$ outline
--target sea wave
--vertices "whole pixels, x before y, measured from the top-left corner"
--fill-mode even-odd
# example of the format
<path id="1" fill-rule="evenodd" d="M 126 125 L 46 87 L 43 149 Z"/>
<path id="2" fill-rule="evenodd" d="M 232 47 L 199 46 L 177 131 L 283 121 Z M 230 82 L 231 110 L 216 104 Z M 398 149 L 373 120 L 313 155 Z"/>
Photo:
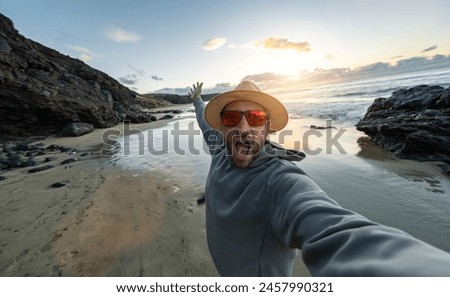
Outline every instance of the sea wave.
<path id="1" fill-rule="evenodd" d="M 290 114 L 291 118 L 298 118 L 309 117 L 321 119 L 331 119 L 339 123 L 354 125 L 364 116 L 368 108 L 376 98 L 383 97 L 389 97 L 395 91 L 401 89 L 423 84 L 432 85 L 440 85 L 444 87 L 450 87 L 450 71 L 436 73 L 415 73 L 407 75 L 368 79 L 361 81 L 329 85 L 297 91 L 285 95 L 285 104 Z"/>

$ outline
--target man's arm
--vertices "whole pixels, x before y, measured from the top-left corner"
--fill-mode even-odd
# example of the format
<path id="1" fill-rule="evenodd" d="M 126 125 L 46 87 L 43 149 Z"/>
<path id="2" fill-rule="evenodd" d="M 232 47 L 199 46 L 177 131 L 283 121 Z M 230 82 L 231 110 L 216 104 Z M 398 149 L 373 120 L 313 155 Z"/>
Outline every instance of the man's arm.
<path id="1" fill-rule="evenodd" d="M 204 112 L 206 104 L 201 97 L 203 83 L 198 83 L 194 84 L 189 93 L 194 105 L 198 124 L 203 133 L 203 136 L 209 148 L 211 153 L 213 153 L 219 144 L 220 145 L 222 142 L 222 135 L 219 130 L 212 129 L 205 119 Z"/>
<path id="2" fill-rule="evenodd" d="M 274 231 L 286 246 L 301 249 L 304 262 L 313 276 L 450 276 L 450 254 L 421 241 L 402 231 L 375 223 L 356 213 L 341 207 L 324 193 L 313 181 L 295 165 L 288 169 L 276 170 L 268 182 L 269 204 L 271 224 Z"/>

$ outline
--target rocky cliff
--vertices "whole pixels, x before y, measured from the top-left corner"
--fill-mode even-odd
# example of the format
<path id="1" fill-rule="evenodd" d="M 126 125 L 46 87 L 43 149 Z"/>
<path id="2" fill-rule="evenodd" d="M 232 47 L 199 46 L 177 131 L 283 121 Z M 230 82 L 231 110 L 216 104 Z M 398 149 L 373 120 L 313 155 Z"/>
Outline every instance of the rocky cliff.
<path id="1" fill-rule="evenodd" d="M 442 161 L 450 165 L 450 88 L 446 89 L 440 86 L 433 86 L 422 85 L 396 91 L 388 98 L 377 98 L 369 108 L 365 116 L 356 126 L 358 130 L 363 131 L 369 136 L 371 141 L 389 151 L 398 157 L 423 161 Z"/>
<path id="2" fill-rule="evenodd" d="M 15 29 L 11 20 L 0 13 L 0 136 L 4 137 L 54 134 L 70 122 L 80 122 L 89 123 L 98 128 L 110 127 L 122 120 L 129 120 L 133 122 L 143 122 L 152 120 L 151 114 L 141 112 L 141 107 L 151 108 L 168 105 L 166 101 L 157 99 L 151 100 L 140 100 L 136 93 L 127 88 L 106 74 L 90 67 L 78 59 L 71 58 L 56 51 L 24 37 Z"/>

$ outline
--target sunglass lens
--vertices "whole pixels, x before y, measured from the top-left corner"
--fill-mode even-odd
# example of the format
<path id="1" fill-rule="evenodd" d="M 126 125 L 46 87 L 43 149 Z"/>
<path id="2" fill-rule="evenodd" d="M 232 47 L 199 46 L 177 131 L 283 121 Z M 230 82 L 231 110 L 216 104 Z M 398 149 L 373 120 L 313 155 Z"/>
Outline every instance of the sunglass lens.
<path id="1" fill-rule="evenodd" d="M 266 113 L 263 111 L 248 111 L 246 115 L 246 118 L 250 126 L 252 126 L 256 127 L 264 125 L 266 121 Z"/>
<path id="2" fill-rule="evenodd" d="M 240 121 L 242 116 L 240 112 L 238 111 L 224 111 L 222 114 L 222 124 L 225 126 L 229 127 L 233 127 L 238 125 Z"/>

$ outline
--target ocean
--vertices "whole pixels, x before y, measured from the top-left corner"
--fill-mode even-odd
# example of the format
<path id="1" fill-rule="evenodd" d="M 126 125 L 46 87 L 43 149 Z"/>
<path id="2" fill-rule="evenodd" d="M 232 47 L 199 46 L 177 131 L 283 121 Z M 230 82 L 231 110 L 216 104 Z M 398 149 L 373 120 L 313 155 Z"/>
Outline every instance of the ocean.
<path id="1" fill-rule="evenodd" d="M 450 178 L 443 175 L 435 163 L 424 163 L 408 160 L 399 160 L 378 148 L 373 148 L 368 151 L 361 148 L 356 141 L 365 134 L 356 130 L 354 126 L 363 116 L 376 97 L 389 97 L 393 91 L 422 84 L 450 87 L 450 70 L 445 71 L 414 73 L 335 84 L 299 90 L 287 93 L 273 94 L 285 104 L 290 115 L 290 120 L 286 129 L 292 130 L 294 139 L 302 139 L 310 125 L 326 125 L 331 120 L 336 129 L 323 129 L 320 135 L 315 134 L 308 140 L 315 150 L 306 151 L 308 156 L 298 164 L 326 193 L 344 207 L 355 211 L 376 222 L 403 230 L 433 245 L 450 252 Z M 118 139 L 122 149 L 106 161 L 124 170 L 131 170 L 137 175 L 144 171 L 165 172 L 171 180 L 176 180 L 178 176 L 182 176 L 191 183 L 194 188 L 203 188 L 209 169 L 210 158 L 196 122 L 193 108 L 191 104 L 176 107 L 185 111 L 174 119 L 162 124 L 158 127 L 143 131 L 135 135 L 124 136 Z M 332 137 L 343 130 L 339 142 L 344 151 L 335 148 L 326 149 L 328 136 Z M 294 142 L 289 141 L 283 145 L 290 147 Z M 179 186 L 175 182 L 174 189 L 182 191 Z M 304 140 L 300 149 L 306 150 Z"/>
<path id="2" fill-rule="evenodd" d="M 340 124 L 344 124 L 355 125 L 364 115 L 368 107 L 371 105 L 375 98 L 384 97 L 389 97 L 396 90 L 421 85 L 440 85 L 446 88 L 450 87 L 450 70 L 441 70 L 439 71 L 432 71 L 411 73 L 381 77 L 328 85 L 303 89 L 287 93 L 277 94 L 277 97 L 284 103 L 288 110 L 291 118 L 298 118 L 309 117 L 319 119 L 330 119 Z"/>

